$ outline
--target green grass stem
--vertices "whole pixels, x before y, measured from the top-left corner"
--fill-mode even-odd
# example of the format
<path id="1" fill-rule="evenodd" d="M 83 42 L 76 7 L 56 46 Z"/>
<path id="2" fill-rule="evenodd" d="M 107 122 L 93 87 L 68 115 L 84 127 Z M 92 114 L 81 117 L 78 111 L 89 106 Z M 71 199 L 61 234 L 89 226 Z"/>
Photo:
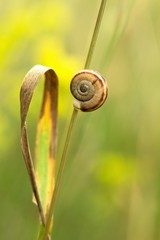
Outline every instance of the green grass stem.
<path id="1" fill-rule="evenodd" d="M 69 126 L 65 142 L 63 150 L 59 168 L 55 185 L 55 188 L 52 197 L 49 212 L 47 218 L 46 224 L 44 230 L 42 239 L 45 240 L 46 240 L 48 235 L 52 219 L 53 213 L 54 215 L 55 206 L 59 190 L 63 172 L 66 160 L 66 157 L 69 144 L 71 137 L 72 131 L 75 124 L 75 120 L 76 120 L 78 113 L 78 109 L 77 111 L 74 107 L 73 111 Z M 86 69 L 90 67 L 91 62 L 97 39 L 99 32 L 101 23 L 107 0 L 102 0 L 101 3 L 97 18 L 93 34 L 88 52 L 84 68 Z"/>

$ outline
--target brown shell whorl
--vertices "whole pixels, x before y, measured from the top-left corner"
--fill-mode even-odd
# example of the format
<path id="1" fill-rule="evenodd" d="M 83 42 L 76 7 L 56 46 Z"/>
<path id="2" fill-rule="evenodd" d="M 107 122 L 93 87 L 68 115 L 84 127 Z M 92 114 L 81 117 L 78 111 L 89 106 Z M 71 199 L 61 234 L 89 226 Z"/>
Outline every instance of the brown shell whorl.
<path id="1" fill-rule="evenodd" d="M 106 81 L 98 72 L 91 70 L 81 70 L 73 77 L 71 82 L 70 87 L 71 92 L 74 97 L 74 107 L 79 110 L 89 112 L 89 111 L 93 111 L 99 108 L 105 101 L 108 95 L 108 86 Z"/>

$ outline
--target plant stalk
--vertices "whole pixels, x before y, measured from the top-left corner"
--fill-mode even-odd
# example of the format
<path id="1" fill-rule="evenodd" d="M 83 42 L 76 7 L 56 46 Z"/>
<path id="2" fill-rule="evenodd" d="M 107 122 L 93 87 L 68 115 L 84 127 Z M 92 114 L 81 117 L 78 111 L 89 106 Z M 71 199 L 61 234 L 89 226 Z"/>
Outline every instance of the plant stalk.
<path id="1" fill-rule="evenodd" d="M 102 20 L 105 8 L 107 1 L 108 0 L 102 0 L 101 3 L 97 18 L 96 23 L 95 25 L 93 34 L 90 45 L 88 52 L 88 53 L 85 64 L 84 69 L 90 68 L 88 67 L 90 66 L 93 55 L 93 54 L 97 40 L 100 28 L 100 27 Z"/>
<path id="2" fill-rule="evenodd" d="M 46 240 L 50 227 L 54 210 L 55 209 L 55 205 L 57 198 L 60 186 L 60 184 L 64 167 L 65 165 L 66 156 L 69 143 L 69 142 L 71 135 L 74 124 L 77 116 L 78 110 L 74 109 L 72 115 L 70 122 L 69 127 L 66 138 L 62 155 L 60 164 L 59 169 L 57 176 L 57 177 L 54 190 L 51 201 L 49 212 L 47 218 L 46 224 L 44 230 L 43 236 L 43 240 Z"/>
<path id="3" fill-rule="evenodd" d="M 78 110 L 74 108 L 73 111 L 69 126 L 65 142 L 63 150 L 59 168 L 56 181 L 54 190 L 51 201 L 49 212 L 47 217 L 46 224 L 44 230 L 42 239 L 45 240 L 47 239 L 47 235 L 48 235 L 52 219 L 53 213 L 54 215 L 55 206 L 59 190 L 63 172 L 66 160 L 66 157 L 69 144 L 73 128 L 75 124 L 78 113 Z M 101 23 L 103 16 L 104 11 L 107 0 L 102 0 L 101 3 L 97 18 L 93 33 L 90 45 L 86 59 L 84 69 L 85 69 L 89 68 L 92 58 L 96 43 L 100 28 Z"/>

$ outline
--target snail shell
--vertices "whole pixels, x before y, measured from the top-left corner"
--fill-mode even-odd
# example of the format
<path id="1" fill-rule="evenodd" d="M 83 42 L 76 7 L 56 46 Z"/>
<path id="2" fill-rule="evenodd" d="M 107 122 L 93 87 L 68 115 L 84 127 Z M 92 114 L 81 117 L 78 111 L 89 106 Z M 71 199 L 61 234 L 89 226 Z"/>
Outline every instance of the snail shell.
<path id="1" fill-rule="evenodd" d="M 81 70 L 73 77 L 71 82 L 70 87 L 71 92 L 74 97 L 74 107 L 79 110 L 89 112 L 89 111 L 93 111 L 99 108 L 105 101 L 108 95 L 108 86 L 106 81 L 98 72 L 91 70 Z"/>

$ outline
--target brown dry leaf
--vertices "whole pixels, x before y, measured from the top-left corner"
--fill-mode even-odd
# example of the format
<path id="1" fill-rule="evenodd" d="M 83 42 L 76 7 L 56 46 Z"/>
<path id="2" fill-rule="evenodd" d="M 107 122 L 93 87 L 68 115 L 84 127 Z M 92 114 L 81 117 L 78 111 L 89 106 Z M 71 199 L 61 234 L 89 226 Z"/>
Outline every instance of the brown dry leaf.
<path id="1" fill-rule="evenodd" d="M 37 65 L 32 68 L 26 75 L 23 81 L 20 93 L 20 103 L 21 125 L 21 145 L 24 158 L 31 183 L 35 201 L 36 201 L 38 207 L 41 220 L 43 225 L 45 225 L 46 218 L 49 208 L 50 203 L 54 188 L 55 174 L 55 153 L 56 149 L 57 129 L 57 117 L 58 95 L 58 78 L 55 72 L 51 69 L 45 66 Z M 27 129 L 26 120 L 29 108 L 32 98 L 35 89 L 39 81 L 44 74 L 45 78 L 44 91 L 39 121 L 38 122 L 36 139 L 35 156 L 35 169 L 34 167 L 30 150 L 27 134 Z"/>

